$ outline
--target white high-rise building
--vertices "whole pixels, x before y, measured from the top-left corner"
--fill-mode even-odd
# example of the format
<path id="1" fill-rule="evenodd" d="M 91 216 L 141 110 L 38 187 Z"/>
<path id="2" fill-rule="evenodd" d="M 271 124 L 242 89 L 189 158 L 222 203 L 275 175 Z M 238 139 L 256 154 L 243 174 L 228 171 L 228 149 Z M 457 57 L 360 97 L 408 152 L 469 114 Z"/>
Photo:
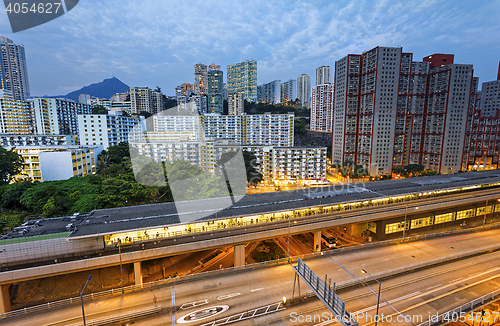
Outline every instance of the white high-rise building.
<path id="1" fill-rule="evenodd" d="M 0 88 L 12 94 L 13 98 L 17 100 L 24 100 L 30 97 L 30 91 L 26 61 L 25 49 L 23 45 L 14 44 L 13 41 L 7 38 L 0 36 Z"/>
<path id="2" fill-rule="evenodd" d="M 281 103 L 281 80 L 276 80 L 269 83 L 264 84 L 257 87 L 257 102 L 263 103 L 276 104 Z"/>
<path id="3" fill-rule="evenodd" d="M 243 94 L 239 93 L 231 93 L 233 94 L 228 94 L 228 115 L 243 115 L 244 113 L 244 103 Z"/>
<path id="4" fill-rule="evenodd" d="M 323 84 L 312 87 L 311 105 L 310 122 L 310 130 L 314 131 L 325 132 L 332 132 L 333 114 L 333 84 Z"/>
<path id="5" fill-rule="evenodd" d="M 128 142 L 128 137 L 130 132 L 136 124 L 140 123 L 141 120 L 137 118 L 127 117 L 123 116 L 120 111 L 112 111 L 107 114 L 90 114 L 78 115 L 78 125 L 81 145 L 102 145 L 104 150 L 111 146 L 117 145 L 121 142 Z"/>
<path id="6" fill-rule="evenodd" d="M 297 81 L 293 79 L 291 79 L 281 84 L 281 102 L 285 103 L 289 101 L 294 102 L 297 98 Z"/>
<path id="7" fill-rule="evenodd" d="M 143 112 L 147 112 L 153 114 L 157 114 L 163 110 L 163 93 L 152 90 L 147 87 L 131 87 L 130 91 L 131 113 L 136 114 Z"/>
<path id="8" fill-rule="evenodd" d="M 194 90 L 195 94 L 200 95 L 208 95 L 208 74 L 207 67 L 205 64 L 197 63 L 199 64 L 195 64 L 194 69 L 195 69 L 194 76 Z"/>
<path id="9" fill-rule="evenodd" d="M 325 65 L 322 66 L 316 69 L 316 81 L 315 85 L 317 86 L 320 85 L 327 84 L 331 83 L 331 69 L 329 66 Z"/>
<path id="10" fill-rule="evenodd" d="M 4 90 L 0 90 L 0 134 L 21 135 L 33 133 L 32 123 L 32 119 L 29 105 L 24 100 L 17 100 L 13 98 L 12 94 Z"/>
<path id="11" fill-rule="evenodd" d="M 297 78 L 297 95 L 302 107 L 309 108 L 310 108 L 311 83 L 311 80 L 310 76 L 304 73 Z"/>
<path id="12" fill-rule="evenodd" d="M 89 114 L 93 112 L 89 105 L 76 102 L 68 99 L 38 98 L 28 99 L 28 103 L 30 103 L 33 121 L 33 126 L 36 127 L 35 134 L 44 135 L 78 135 L 78 121 L 77 116 L 80 114 Z"/>

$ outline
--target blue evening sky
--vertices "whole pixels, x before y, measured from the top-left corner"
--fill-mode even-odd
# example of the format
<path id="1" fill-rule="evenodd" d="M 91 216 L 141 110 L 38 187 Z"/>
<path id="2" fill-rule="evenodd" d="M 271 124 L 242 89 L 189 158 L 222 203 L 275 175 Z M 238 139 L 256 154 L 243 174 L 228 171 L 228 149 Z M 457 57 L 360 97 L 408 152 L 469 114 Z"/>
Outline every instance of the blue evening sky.
<path id="1" fill-rule="evenodd" d="M 435 0 L 375 1 L 352 0 L 348 1 L 281 1 L 277 0 L 235 1 L 105 0 L 80 0 L 79 4 L 68 14 L 45 24 L 13 35 L 5 11 L 0 12 L 0 34 L 26 46 L 31 92 L 34 96 L 63 94 L 114 75 L 130 86 L 160 86 L 166 95 L 173 95 L 175 86 L 185 82 L 193 83 L 194 65 L 199 62 L 207 64 L 215 63 L 222 66 L 224 73 L 228 64 L 254 59 L 258 62 L 258 85 L 278 78 L 283 82 L 306 72 L 314 79 L 314 69 L 324 64 L 334 67 L 334 62 L 349 53 L 360 53 L 377 46 L 402 46 L 404 52 L 414 52 L 414 60 L 421 60 L 424 56 L 435 53 L 454 53 L 456 63 L 472 64 L 481 83 L 496 79 L 500 52 L 500 0 L 470 1 L 455 0 L 439 1 Z"/>

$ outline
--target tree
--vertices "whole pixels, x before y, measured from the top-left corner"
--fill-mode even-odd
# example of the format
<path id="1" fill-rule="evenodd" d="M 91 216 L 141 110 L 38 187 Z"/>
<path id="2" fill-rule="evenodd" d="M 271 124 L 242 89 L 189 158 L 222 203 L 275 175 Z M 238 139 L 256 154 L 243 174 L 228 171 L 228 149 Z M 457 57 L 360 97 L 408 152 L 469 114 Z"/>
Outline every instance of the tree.
<path id="1" fill-rule="evenodd" d="M 213 198 L 227 196 L 228 193 L 224 178 L 208 171 L 203 171 L 201 168 L 186 161 L 181 160 L 177 160 L 173 162 L 165 162 L 165 169 L 169 186 L 176 201 L 200 199 Z"/>
<path id="2" fill-rule="evenodd" d="M 126 157 L 130 157 L 130 153 L 129 144 L 126 142 L 121 142 L 117 145 L 108 147 L 107 153 L 108 153 L 110 162 L 113 163 L 121 164 L 124 158 Z"/>
<path id="3" fill-rule="evenodd" d="M 296 119 L 294 122 L 294 131 L 295 137 L 300 138 L 302 138 L 306 133 L 306 122 L 302 119 Z"/>
<path id="4" fill-rule="evenodd" d="M 22 157 L 11 149 L 12 150 L 7 150 L 0 146 L 0 184 L 7 184 L 13 179 L 15 175 L 20 174 L 23 166 L 24 161 Z"/>
<path id="5" fill-rule="evenodd" d="M 247 182 L 251 185 L 255 186 L 259 184 L 263 179 L 263 175 L 257 170 L 260 166 L 255 156 L 252 152 L 248 151 L 244 151 L 243 154 L 245 165 L 247 177 Z"/>
<path id="6" fill-rule="evenodd" d="M 405 172 L 406 176 L 410 176 L 411 177 L 420 175 L 423 172 L 425 168 L 426 167 L 422 164 L 409 164 L 404 167 Z"/>
<path id="7" fill-rule="evenodd" d="M 149 112 L 145 111 L 141 111 L 139 114 L 139 115 L 144 117 L 146 119 L 152 116 L 153 115 Z"/>
<path id="8" fill-rule="evenodd" d="M 108 109 L 105 107 L 101 105 L 97 104 L 92 107 L 92 114 L 108 114 Z"/>
<path id="9" fill-rule="evenodd" d="M 404 167 L 402 166 L 394 166 L 392 169 L 393 174 L 395 174 L 404 175 L 405 171 Z"/>
<path id="10" fill-rule="evenodd" d="M 12 209 L 16 209 L 21 208 L 20 198 L 25 191 L 30 188 L 36 185 L 38 183 L 26 182 L 20 183 L 13 183 L 8 185 L 4 185 L 1 189 L 0 196 L 1 200 L 0 201 L 0 205 L 4 208 Z"/>

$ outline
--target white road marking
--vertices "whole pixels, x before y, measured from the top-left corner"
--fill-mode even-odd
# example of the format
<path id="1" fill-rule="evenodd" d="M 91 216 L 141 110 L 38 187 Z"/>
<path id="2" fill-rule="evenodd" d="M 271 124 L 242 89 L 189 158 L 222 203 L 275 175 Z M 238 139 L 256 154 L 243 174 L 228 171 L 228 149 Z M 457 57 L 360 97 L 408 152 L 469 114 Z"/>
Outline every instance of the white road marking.
<path id="1" fill-rule="evenodd" d="M 454 279 L 456 280 L 449 281 L 449 283 L 452 283 L 459 280 L 463 279 L 463 276 L 462 278 Z"/>
<path id="2" fill-rule="evenodd" d="M 285 282 L 285 284 L 293 282 L 291 281 L 287 281 L 289 282 Z"/>
<path id="3" fill-rule="evenodd" d="M 201 300 L 189 303 L 186 303 L 181 306 L 180 309 L 185 310 L 196 307 L 206 304 L 209 304 L 208 299 L 204 299 L 206 300 Z"/>
<path id="4" fill-rule="evenodd" d="M 215 306 L 201 309 L 190 313 L 178 319 L 177 322 L 182 324 L 184 323 L 188 323 L 202 320 L 213 317 L 214 316 L 224 312 L 225 311 L 229 309 L 229 306 L 225 305 L 220 305 L 222 306 Z"/>
<path id="5" fill-rule="evenodd" d="M 480 274 L 484 272 L 476 272 L 478 273 L 470 274 L 469 277 L 472 277 Z"/>
<path id="6" fill-rule="evenodd" d="M 241 295 L 241 293 L 232 293 L 234 294 L 225 295 L 217 297 L 217 300 L 220 300 L 218 301 L 234 297 Z"/>
<path id="7" fill-rule="evenodd" d="M 443 284 L 438 284 L 438 285 L 427 288 L 426 290 L 430 290 L 431 289 L 436 288 L 442 285 Z"/>
<path id="8" fill-rule="evenodd" d="M 388 301 L 390 304 L 406 299 L 417 295 L 421 293 L 422 292 L 419 291 L 412 293 L 389 301 Z M 354 315 L 366 312 L 367 311 L 374 309 L 378 306 L 377 305 L 373 305 L 375 306 L 368 307 L 358 311 L 354 313 Z M 378 305 L 381 307 L 386 305 L 386 303 L 385 302 Z"/>
<path id="9" fill-rule="evenodd" d="M 258 288 L 260 289 L 255 289 L 251 290 L 251 292 L 260 291 L 258 290 L 262 290 L 265 288 Z"/>
<path id="10" fill-rule="evenodd" d="M 172 307 L 176 306 L 175 305 L 175 290 L 172 286 Z M 171 317 L 172 317 L 172 326 L 175 326 L 175 310 L 173 309 Z"/>

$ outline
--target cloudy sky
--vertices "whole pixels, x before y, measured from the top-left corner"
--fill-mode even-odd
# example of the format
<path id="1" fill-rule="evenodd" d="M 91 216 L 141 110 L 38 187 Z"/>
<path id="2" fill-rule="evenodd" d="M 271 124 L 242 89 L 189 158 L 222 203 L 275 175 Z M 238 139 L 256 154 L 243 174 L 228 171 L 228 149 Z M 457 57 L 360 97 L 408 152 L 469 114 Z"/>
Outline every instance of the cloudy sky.
<path id="1" fill-rule="evenodd" d="M 434 0 L 373 1 L 353 0 L 298 1 L 286 0 L 226 1 L 114 0 L 80 0 L 79 4 L 65 15 L 45 24 L 13 35 L 5 12 L 0 13 L 0 34 L 24 45 L 26 49 L 31 91 L 32 95 L 56 95 L 63 94 L 114 75 L 130 86 L 161 86 L 166 95 L 173 95 L 175 86 L 185 82 L 193 83 L 194 63 L 221 64 L 225 73 L 226 65 L 250 59 L 258 60 L 258 84 L 278 79 L 285 81 L 305 72 L 311 75 L 314 83 L 314 69 L 322 65 L 334 66 L 334 62 L 349 53 L 360 53 L 376 46 L 402 46 L 405 52 L 414 52 L 414 61 L 433 53 L 455 53 L 455 62 L 474 64 L 475 74 L 483 82 L 495 79 L 500 58 L 500 0 L 471 1 L 455 0 L 442 1 Z"/>

